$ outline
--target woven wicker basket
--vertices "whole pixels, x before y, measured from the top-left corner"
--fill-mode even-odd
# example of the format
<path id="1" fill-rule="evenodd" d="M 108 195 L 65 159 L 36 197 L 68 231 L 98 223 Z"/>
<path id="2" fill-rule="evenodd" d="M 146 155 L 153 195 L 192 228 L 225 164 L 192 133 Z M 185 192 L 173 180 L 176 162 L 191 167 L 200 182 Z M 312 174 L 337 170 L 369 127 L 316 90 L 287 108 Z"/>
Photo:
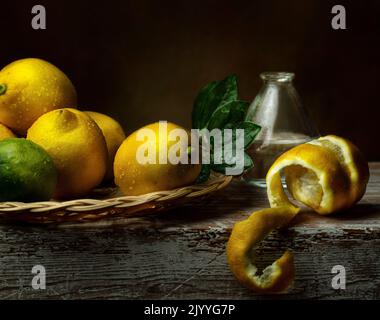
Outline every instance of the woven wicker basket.
<path id="1" fill-rule="evenodd" d="M 155 192 L 138 196 L 122 196 L 117 188 L 106 188 L 95 190 L 93 198 L 85 199 L 79 199 L 61 202 L 56 201 L 34 202 L 30 203 L 14 202 L 4 202 L 0 203 L 0 219 L 8 221 L 18 221 L 36 223 L 87 222 L 117 216 L 132 217 L 160 211 L 178 206 L 195 198 L 209 195 L 211 193 L 221 189 L 228 185 L 232 181 L 232 176 L 225 176 L 214 172 L 205 183 L 192 185 L 171 190 Z"/>

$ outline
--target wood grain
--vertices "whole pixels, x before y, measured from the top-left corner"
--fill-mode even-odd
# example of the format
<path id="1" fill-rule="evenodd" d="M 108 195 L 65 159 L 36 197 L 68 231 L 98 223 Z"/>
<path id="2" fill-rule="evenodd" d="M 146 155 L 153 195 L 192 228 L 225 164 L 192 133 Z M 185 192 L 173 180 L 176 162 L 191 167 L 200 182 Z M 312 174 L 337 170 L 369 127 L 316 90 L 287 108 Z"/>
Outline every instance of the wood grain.
<path id="1" fill-rule="evenodd" d="M 221 298 L 226 299 L 290 299 L 298 298 L 327 299 L 355 298 L 366 299 L 380 299 L 380 163 L 372 163 L 371 176 L 366 194 L 360 203 L 350 210 L 330 217 L 324 217 L 308 212 L 302 213 L 290 229 L 272 234 L 258 249 L 260 266 L 270 263 L 282 253 L 286 247 L 294 251 L 297 274 L 293 288 L 285 295 L 259 296 L 241 287 L 233 277 L 227 265 L 224 250 L 233 223 L 246 217 L 254 210 L 268 206 L 265 192 L 238 181 L 233 182 L 228 188 L 202 202 L 198 202 L 154 216 L 127 220 L 112 220 L 82 225 L 75 224 L 59 226 L 0 225 L 0 299 L 48 298 L 63 299 L 142 299 L 146 298 L 159 299 Z M 47 269 L 47 290 L 33 290 L 31 286 L 32 275 L 31 270 L 35 264 L 41 264 Z M 347 286 L 345 290 L 334 290 L 331 286 L 332 275 L 331 268 L 335 265 L 344 265 L 347 273 Z"/>

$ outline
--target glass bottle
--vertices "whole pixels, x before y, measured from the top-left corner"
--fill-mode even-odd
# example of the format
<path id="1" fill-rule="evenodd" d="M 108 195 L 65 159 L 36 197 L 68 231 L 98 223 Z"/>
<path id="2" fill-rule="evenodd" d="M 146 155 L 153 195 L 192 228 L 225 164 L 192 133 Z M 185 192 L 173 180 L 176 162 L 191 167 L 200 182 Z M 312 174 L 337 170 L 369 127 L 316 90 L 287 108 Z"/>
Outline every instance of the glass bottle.
<path id="1" fill-rule="evenodd" d="M 306 111 L 302 106 L 298 95 L 292 83 L 295 74 L 286 72 L 266 72 L 259 75 L 263 81 L 263 86 L 247 111 L 246 120 L 259 124 L 262 128 L 254 142 L 248 151 L 254 162 L 254 167 L 244 175 L 244 179 L 249 183 L 262 187 L 266 187 L 265 178 L 268 170 L 278 156 L 287 150 L 299 144 L 309 141 L 318 137 L 319 133 L 311 121 Z"/>

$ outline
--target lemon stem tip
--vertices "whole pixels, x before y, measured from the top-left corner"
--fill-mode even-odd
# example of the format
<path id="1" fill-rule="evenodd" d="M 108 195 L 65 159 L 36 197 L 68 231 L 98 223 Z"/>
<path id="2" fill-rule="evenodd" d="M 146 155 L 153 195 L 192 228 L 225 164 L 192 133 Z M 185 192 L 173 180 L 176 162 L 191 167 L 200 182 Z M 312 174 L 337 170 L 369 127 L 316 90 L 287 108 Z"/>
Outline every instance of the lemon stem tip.
<path id="1" fill-rule="evenodd" d="M 0 86 L 0 95 L 6 94 L 5 93 L 7 90 L 7 85 L 3 83 L 1 83 Z"/>

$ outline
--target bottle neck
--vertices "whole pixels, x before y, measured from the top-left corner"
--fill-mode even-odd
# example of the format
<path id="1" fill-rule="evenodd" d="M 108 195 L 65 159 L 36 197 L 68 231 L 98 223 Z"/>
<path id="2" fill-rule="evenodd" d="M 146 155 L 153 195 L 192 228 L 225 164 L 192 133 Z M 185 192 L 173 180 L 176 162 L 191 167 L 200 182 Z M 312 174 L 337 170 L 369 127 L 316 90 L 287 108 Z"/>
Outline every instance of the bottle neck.
<path id="1" fill-rule="evenodd" d="M 261 79 L 262 79 L 265 84 L 277 84 L 281 85 L 288 84 L 292 84 L 292 80 L 293 80 L 295 76 L 294 73 L 284 72 L 265 72 L 260 74 Z"/>

